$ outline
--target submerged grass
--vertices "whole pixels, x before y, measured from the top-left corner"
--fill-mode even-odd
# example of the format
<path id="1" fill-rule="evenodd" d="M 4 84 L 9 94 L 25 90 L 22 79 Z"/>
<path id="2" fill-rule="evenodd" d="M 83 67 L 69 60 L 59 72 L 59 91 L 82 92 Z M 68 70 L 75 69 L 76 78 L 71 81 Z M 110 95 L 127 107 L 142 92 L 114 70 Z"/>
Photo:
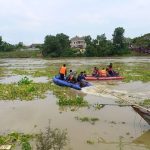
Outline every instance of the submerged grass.
<path id="1" fill-rule="evenodd" d="M 91 117 L 93 118 L 87 117 L 80 117 L 76 116 L 75 118 L 76 120 L 80 120 L 82 122 L 88 122 L 93 125 L 94 125 L 96 121 L 99 121 L 99 118 Z"/>

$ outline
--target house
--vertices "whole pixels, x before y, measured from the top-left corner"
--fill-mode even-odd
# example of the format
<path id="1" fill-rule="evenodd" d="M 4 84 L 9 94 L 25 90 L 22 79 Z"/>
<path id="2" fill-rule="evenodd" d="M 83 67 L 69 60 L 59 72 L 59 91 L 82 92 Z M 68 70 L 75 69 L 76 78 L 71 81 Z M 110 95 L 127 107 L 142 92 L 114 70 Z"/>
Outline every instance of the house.
<path id="1" fill-rule="evenodd" d="M 71 41 L 70 45 L 72 49 L 73 48 L 78 49 L 82 52 L 84 52 L 86 48 L 86 43 L 84 37 L 80 37 L 76 36 L 70 39 Z"/>

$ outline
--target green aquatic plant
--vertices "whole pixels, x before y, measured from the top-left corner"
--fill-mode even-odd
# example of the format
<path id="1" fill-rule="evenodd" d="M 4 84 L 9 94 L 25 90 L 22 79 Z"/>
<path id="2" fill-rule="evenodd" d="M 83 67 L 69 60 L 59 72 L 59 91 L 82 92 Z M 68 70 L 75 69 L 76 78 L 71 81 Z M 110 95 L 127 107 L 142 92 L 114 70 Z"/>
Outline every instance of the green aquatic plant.
<path id="1" fill-rule="evenodd" d="M 96 121 L 99 121 L 99 118 L 91 117 L 93 118 L 87 117 L 80 117 L 76 116 L 75 118 L 76 120 L 80 120 L 82 122 L 89 122 L 91 124 L 95 124 Z"/>
<path id="2" fill-rule="evenodd" d="M 31 100 L 37 98 L 44 98 L 47 91 L 50 90 L 51 90 L 51 84 L 49 83 L 32 83 L 28 84 L 18 84 L 20 85 L 16 84 L 0 84 L 0 100 Z"/>
<path id="3" fill-rule="evenodd" d="M 88 106 L 88 102 L 83 99 L 84 98 L 79 96 L 71 97 L 72 96 L 68 97 L 61 96 L 60 98 L 59 96 L 58 105 L 61 106 L 80 106 L 81 107 Z"/>
<path id="4" fill-rule="evenodd" d="M 93 145 L 95 142 L 91 140 L 87 140 L 87 142 L 86 140 L 87 144 Z"/>
<path id="5" fill-rule="evenodd" d="M 3 77 L 4 75 L 5 70 L 6 72 L 6 68 L 0 67 L 0 77 Z"/>
<path id="6" fill-rule="evenodd" d="M 9 133 L 11 134 L 4 135 L 0 135 L 0 145 L 11 145 L 13 148 L 14 149 L 19 146 L 20 149 L 23 150 L 32 150 L 31 140 L 32 142 L 34 139 L 34 144 L 35 144 L 38 150 L 59 150 L 64 148 L 67 144 L 68 139 L 67 132 L 66 130 L 61 130 L 57 128 L 54 129 L 49 126 L 48 126 L 45 131 L 42 132 L 38 134 L 26 134 L 15 132 Z"/>
<path id="7" fill-rule="evenodd" d="M 97 103 L 92 106 L 96 109 L 94 110 L 99 110 L 103 108 L 105 105 Z"/>
<path id="8" fill-rule="evenodd" d="M 31 71 L 27 70 L 29 71 L 21 69 L 12 69 L 12 74 L 23 75 L 30 75 L 31 73 Z"/>
<path id="9" fill-rule="evenodd" d="M 19 81 L 18 80 L 18 85 L 26 84 L 30 84 L 34 81 L 32 80 L 31 80 L 27 77 L 26 76 L 24 77 Z"/>
<path id="10" fill-rule="evenodd" d="M 11 133 L 7 135 L 0 135 L 0 145 L 12 145 L 14 148 L 16 144 L 17 144 L 21 145 L 22 149 L 23 150 L 31 150 L 31 146 L 29 141 L 33 139 L 34 138 L 36 137 L 33 135 L 20 133 L 14 132 Z"/>
<path id="11" fill-rule="evenodd" d="M 12 73 L 14 74 L 21 75 L 30 75 L 34 77 L 36 77 L 47 76 L 51 78 L 55 76 L 57 73 L 58 75 L 58 71 L 60 66 L 57 64 L 53 64 L 45 68 L 37 68 L 33 70 L 26 70 L 16 69 L 12 69 Z"/>
<path id="12" fill-rule="evenodd" d="M 150 99 L 145 99 L 144 101 L 139 103 L 141 106 L 144 106 L 149 108 L 150 106 Z"/>
<path id="13" fill-rule="evenodd" d="M 64 148 L 67 144 L 67 141 L 68 139 L 66 130 L 62 130 L 55 128 L 57 129 L 53 129 L 49 126 L 47 127 L 45 132 L 41 132 L 38 136 L 37 134 L 36 146 L 38 150 L 60 150 Z"/>

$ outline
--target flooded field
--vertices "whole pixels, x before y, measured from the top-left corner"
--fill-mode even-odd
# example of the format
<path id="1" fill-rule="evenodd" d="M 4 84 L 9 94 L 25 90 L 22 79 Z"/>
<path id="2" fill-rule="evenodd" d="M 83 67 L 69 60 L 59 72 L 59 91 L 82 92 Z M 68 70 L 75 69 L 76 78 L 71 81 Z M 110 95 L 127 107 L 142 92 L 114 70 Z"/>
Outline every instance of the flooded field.
<path id="1" fill-rule="evenodd" d="M 37 97 L 34 100 L 28 101 L 18 99 L 14 100 L 9 99 L 7 100 L 1 98 L 0 103 L 0 131 L 1 135 L 13 132 L 20 132 L 26 134 L 30 134 L 39 133 L 40 130 L 44 131 L 50 120 L 52 128 L 67 129 L 68 136 L 69 140 L 65 150 L 96 150 L 100 149 L 105 150 L 150 150 L 150 125 L 140 116 L 136 113 L 130 105 L 132 103 L 139 103 L 146 99 L 150 99 L 150 83 L 149 78 L 144 82 L 139 80 L 127 82 L 121 81 L 91 81 L 92 87 L 83 88 L 81 91 L 70 89 L 70 93 L 83 97 L 90 105 L 90 107 L 60 106 L 57 104 L 58 98 L 53 90 L 49 90 L 45 93 L 45 97 L 41 99 Z M 44 71 L 47 67 L 54 66 L 56 70 L 64 63 L 66 63 L 69 69 L 77 70 L 79 68 L 85 70 L 88 68 L 92 69 L 93 66 L 101 66 L 101 64 L 106 65 L 112 62 L 113 64 L 126 65 L 126 70 L 135 65 L 138 66 L 150 65 L 150 57 L 133 57 L 131 58 L 112 58 L 102 59 L 98 58 L 68 59 L 54 59 L 50 60 L 36 59 L 0 59 L 0 67 L 2 71 L 0 77 L 0 83 L 3 87 L 8 84 L 16 84 L 25 76 L 37 83 L 48 83 L 52 81 L 51 71 L 46 74 Z M 148 78 L 150 75 L 150 69 L 146 71 Z M 134 74 L 136 72 L 130 72 Z M 32 149 L 35 149 L 34 145 Z"/>

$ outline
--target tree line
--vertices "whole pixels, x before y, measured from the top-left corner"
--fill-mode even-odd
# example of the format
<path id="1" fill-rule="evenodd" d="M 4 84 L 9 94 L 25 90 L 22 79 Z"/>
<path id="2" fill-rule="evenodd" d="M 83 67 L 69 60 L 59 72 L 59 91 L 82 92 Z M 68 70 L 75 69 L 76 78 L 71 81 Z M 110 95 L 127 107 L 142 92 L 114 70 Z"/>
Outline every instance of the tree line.
<path id="1" fill-rule="evenodd" d="M 124 37 L 125 29 L 122 27 L 116 27 L 112 35 L 112 40 L 108 40 L 105 35 L 106 34 L 96 35 L 98 36 L 94 39 L 89 35 L 84 37 L 86 44 L 86 49 L 84 53 L 79 50 L 75 48 L 70 48 L 70 43 L 69 36 L 63 33 L 58 34 L 54 35 L 47 35 L 44 40 L 44 44 L 40 45 L 41 52 L 44 57 L 92 57 L 111 56 L 118 56 L 128 54 L 132 53 L 131 52 L 130 46 L 132 45 L 143 46 L 150 46 L 149 44 L 150 42 L 150 38 L 148 38 L 150 34 L 146 34 L 146 38 L 140 37 L 132 39 Z M 2 40 L 2 37 L 0 37 L 0 51 L 4 52 L 8 51 L 12 51 L 18 49 L 23 48 L 23 44 L 21 42 L 15 45 L 12 45 Z"/>
<path id="2" fill-rule="evenodd" d="M 79 56 L 93 57 L 106 56 L 121 55 L 126 54 L 130 52 L 128 47 L 128 43 L 125 38 L 124 35 L 125 30 L 121 27 L 119 27 L 114 30 L 113 37 L 112 41 L 107 39 L 105 35 L 106 34 L 97 35 L 96 39 L 91 39 L 93 38 L 89 35 L 84 37 L 87 46 L 85 52 L 83 53 L 76 49 L 72 48 L 70 48 L 70 43 L 69 36 L 66 35 L 62 33 L 55 36 L 51 35 L 47 35 L 45 38 L 42 51 L 44 57 L 45 56 L 56 57 L 60 57 L 67 56 L 65 57 L 72 56 L 70 57 Z"/>

